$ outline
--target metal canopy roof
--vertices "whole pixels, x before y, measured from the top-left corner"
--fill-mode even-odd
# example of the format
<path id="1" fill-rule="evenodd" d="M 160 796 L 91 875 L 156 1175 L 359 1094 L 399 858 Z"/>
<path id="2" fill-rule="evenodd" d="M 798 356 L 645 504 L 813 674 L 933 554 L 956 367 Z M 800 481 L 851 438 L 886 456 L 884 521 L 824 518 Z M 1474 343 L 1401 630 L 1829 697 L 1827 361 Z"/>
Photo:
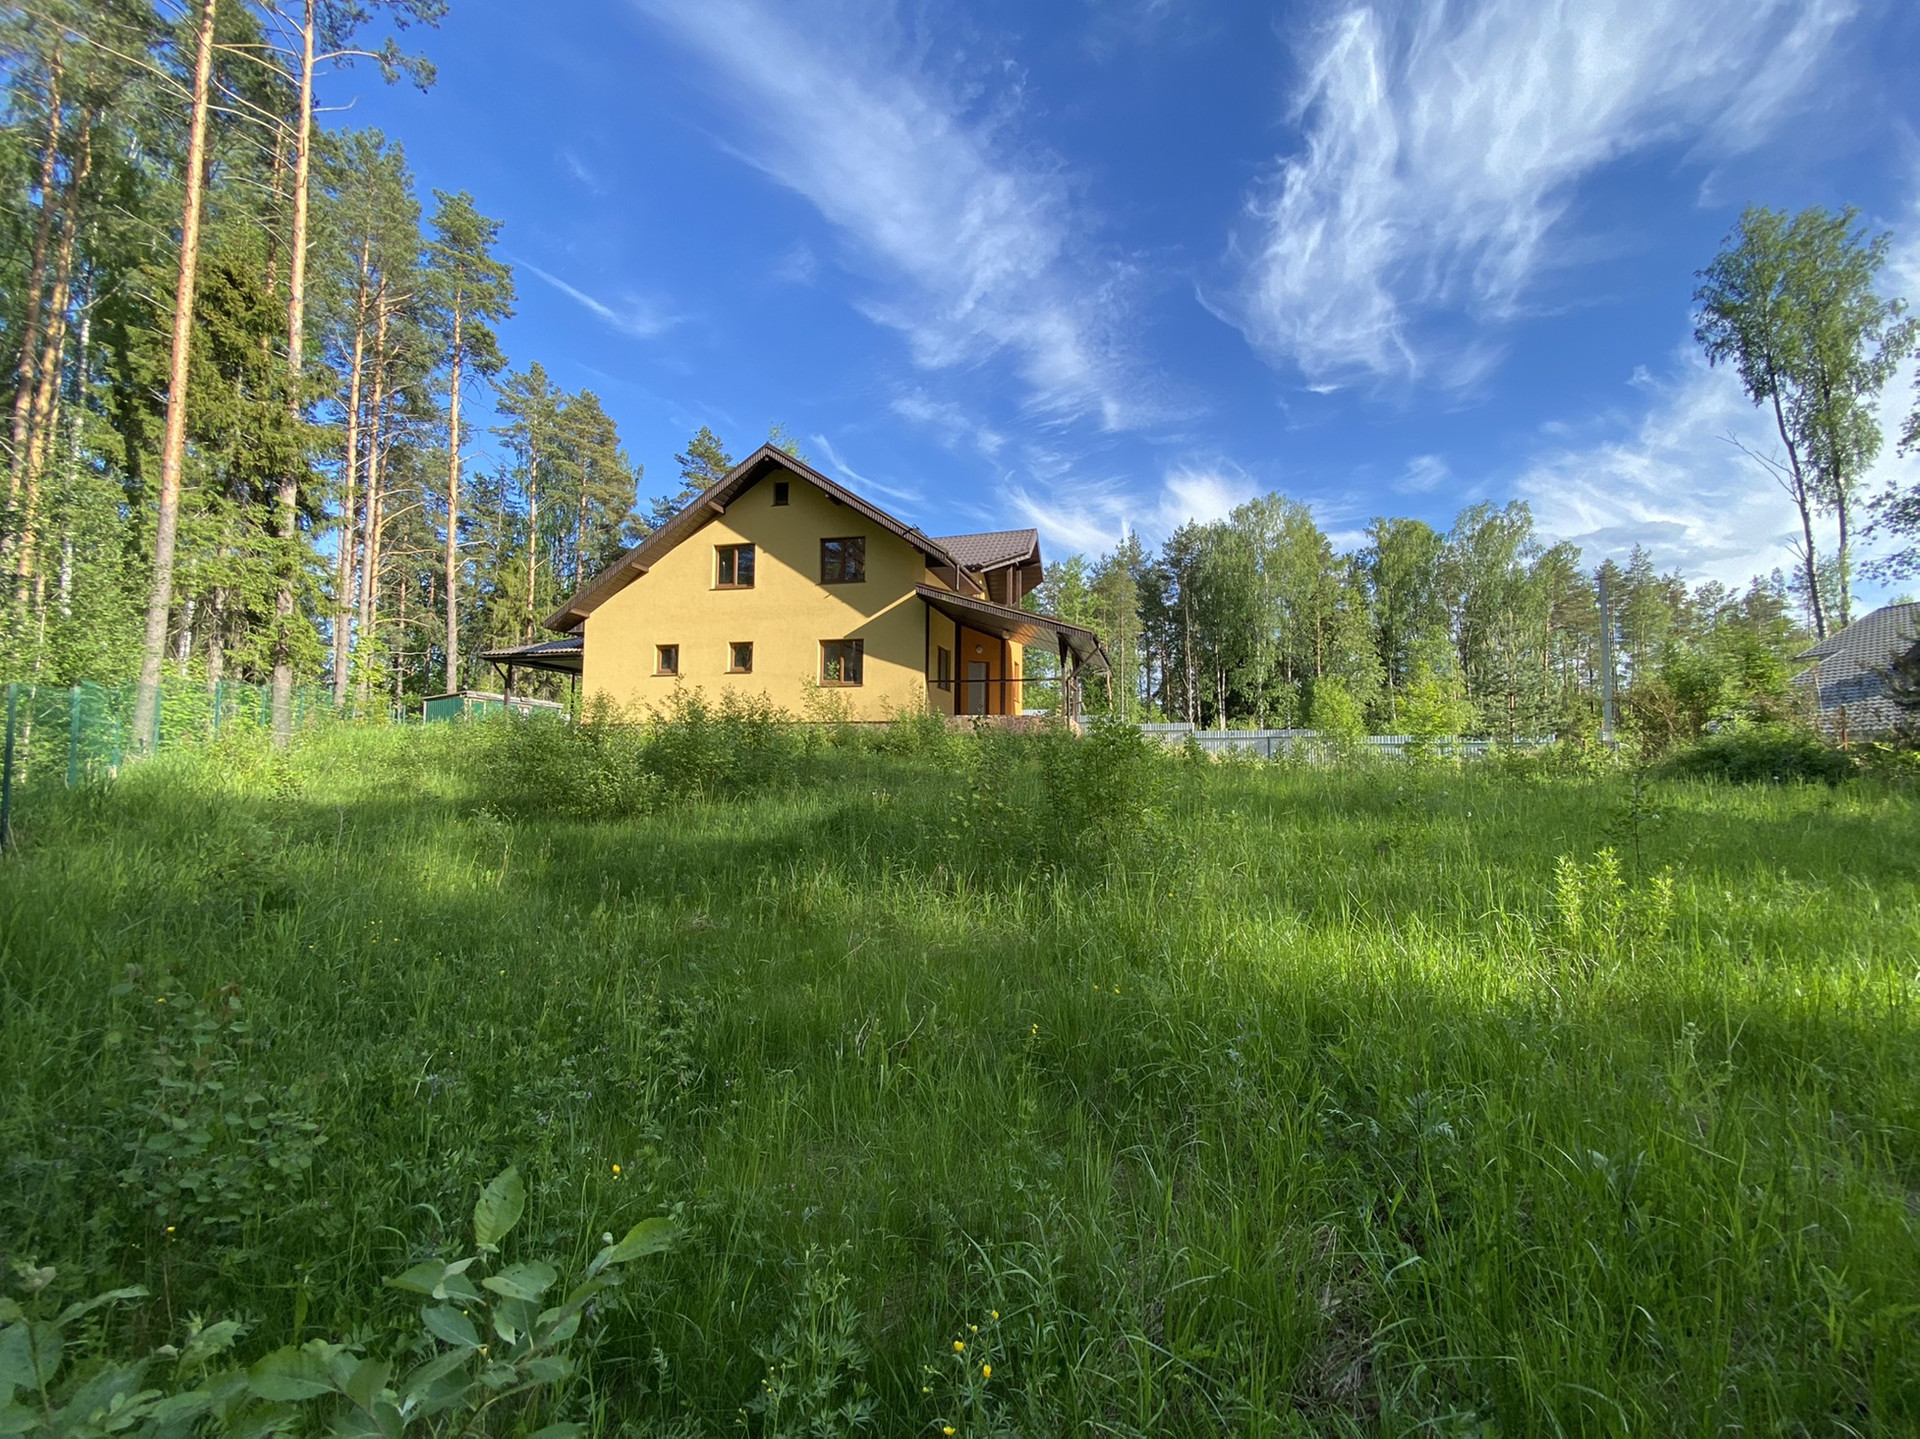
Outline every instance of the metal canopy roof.
<path id="1" fill-rule="evenodd" d="M 916 586 L 916 594 L 937 611 L 960 624 L 1028 646 L 1056 649 L 1064 645 L 1080 666 L 1102 674 L 1110 669 L 1109 659 L 1092 630 L 1047 616 L 1015 609 L 930 586 Z"/>
<path id="2" fill-rule="evenodd" d="M 520 668 L 544 670 L 573 675 L 581 674 L 584 651 L 584 638 L 578 636 L 482 652 L 481 659 L 488 662 Z"/>

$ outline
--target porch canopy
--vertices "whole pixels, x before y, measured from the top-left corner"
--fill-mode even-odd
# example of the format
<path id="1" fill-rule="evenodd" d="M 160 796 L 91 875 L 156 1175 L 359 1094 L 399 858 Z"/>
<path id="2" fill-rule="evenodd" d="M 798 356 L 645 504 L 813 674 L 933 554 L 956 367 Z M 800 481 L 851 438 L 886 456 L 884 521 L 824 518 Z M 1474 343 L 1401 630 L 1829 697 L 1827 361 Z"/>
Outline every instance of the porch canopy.
<path id="1" fill-rule="evenodd" d="M 534 669 L 576 676 L 581 675 L 584 650 L 584 637 L 576 635 L 555 640 L 486 651 L 481 654 L 482 659 L 510 671 L 514 669 Z"/>
<path id="2" fill-rule="evenodd" d="M 1028 647 L 1054 651 L 1074 674 L 1086 671 L 1102 675 L 1110 671 L 1110 662 L 1094 631 L 1046 615 L 1031 613 L 931 586 L 917 585 L 915 593 L 933 609 L 960 625 Z"/>

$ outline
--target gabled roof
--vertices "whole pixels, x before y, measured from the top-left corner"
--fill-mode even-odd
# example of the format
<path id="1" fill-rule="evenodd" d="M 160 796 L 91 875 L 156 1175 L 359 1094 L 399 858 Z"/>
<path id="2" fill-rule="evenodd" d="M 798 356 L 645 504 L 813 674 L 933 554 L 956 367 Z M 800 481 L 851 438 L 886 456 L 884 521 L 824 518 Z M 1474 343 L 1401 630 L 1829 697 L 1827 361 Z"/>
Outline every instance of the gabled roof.
<path id="1" fill-rule="evenodd" d="M 1886 672 L 1894 659 L 1920 640 L 1920 603 L 1902 603 L 1879 608 L 1802 652 L 1799 658 L 1820 661 L 1796 680 L 1814 690 L 1819 708 L 1827 713 L 1845 708 L 1850 726 L 1861 732 L 1893 726 L 1902 716 L 1887 693 Z"/>
<path id="2" fill-rule="evenodd" d="M 775 472 L 787 472 L 811 484 L 884 529 L 924 552 L 930 560 L 961 574 L 966 564 L 937 540 L 908 525 L 775 446 L 766 443 L 607 568 L 543 622 L 545 628 L 566 633 L 575 630 L 592 611 L 642 575 L 655 562 L 724 511 L 731 502 L 764 477 Z"/>
<path id="3" fill-rule="evenodd" d="M 1038 561 L 1039 541 L 1037 531 L 1031 528 L 938 537 L 938 542 L 970 569 L 985 570 L 1008 564 Z"/>

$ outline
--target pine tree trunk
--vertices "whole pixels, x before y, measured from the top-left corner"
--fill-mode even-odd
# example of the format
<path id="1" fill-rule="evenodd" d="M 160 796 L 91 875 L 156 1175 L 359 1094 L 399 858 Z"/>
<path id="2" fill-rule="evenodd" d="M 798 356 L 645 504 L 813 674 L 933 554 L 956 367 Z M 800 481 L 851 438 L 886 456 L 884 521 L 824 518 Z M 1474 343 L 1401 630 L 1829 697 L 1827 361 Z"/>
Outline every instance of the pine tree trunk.
<path id="1" fill-rule="evenodd" d="M 61 65 L 57 46 L 50 56 L 48 78 L 48 125 L 39 174 L 40 209 L 26 281 L 26 311 L 22 326 L 11 421 L 9 506 L 18 502 L 26 457 L 29 412 L 36 381 L 35 367 L 41 344 L 40 331 L 46 275 L 47 250 L 50 245 L 54 212 L 54 189 L 62 125 L 62 102 L 60 96 Z"/>
<path id="2" fill-rule="evenodd" d="M 73 502 L 78 483 L 86 393 L 91 361 L 91 323 L 95 295 L 90 284 L 87 295 L 79 306 L 80 318 L 79 346 L 75 372 L 61 510 L 62 522 L 58 591 L 62 619 L 70 619 L 75 542 L 73 530 Z"/>
<path id="3" fill-rule="evenodd" d="M 581 467 L 581 480 L 575 532 L 572 580 L 572 590 L 577 593 L 581 590 L 584 566 L 584 546 L 589 464 L 583 463 Z"/>
<path id="4" fill-rule="evenodd" d="M 152 582 L 147 609 L 140 674 L 133 721 L 134 743 L 146 746 L 152 729 L 170 608 L 185 444 L 186 410 L 194 293 L 197 278 L 202 200 L 206 166 L 206 136 L 217 0 L 201 0 L 198 23 L 179 266 L 171 339 L 169 378 L 161 462 L 161 485 Z"/>
<path id="5" fill-rule="evenodd" d="M 528 486 L 529 512 L 527 592 L 525 597 L 522 642 L 528 642 L 533 632 L 534 594 L 537 572 L 538 525 L 538 490 L 537 469 L 538 453 L 537 442 L 530 444 Z"/>
<path id="6" fill-rule="evenodd" d="M 389 311 L 383 276 L 376 297 L 375 364 L 367 450 L 365 511 L 359 597 L 359 626 L 363 644 L 376 634 L 383 506 L 382 466 L 387 398 L 387 338 Z M 363 671 L 359 694 L 363 707 L 370 698 L 370 677 Z"/>
<path id="7" fill-rule="evenodd" d="M 363 238 L 350 366 L 344 454 L 344 490 L 341 509 L 341 527 L 337 550 L 336 593 L 333 645 L 333 699 L 336 710 L 344 704 L 347 696 L 347 665 L 354 604 L 351 595 L 356 541 L 355 510 L 359 459 L 360 413 L 371 239 L 370 234 Z"/>
<path id="8" fill-rule="evenodd" d="M 28 451 L 18 524 L 20 541 L 15 565 L 17 602 L 26 605 L 36 571 L 39 534 L 38 506 L 42 477 L 53 440 L 64 362 L 81 192 L 91 171 L 93 116 L 83 121 L 77 154 L 62 205 L 62 234 L 54 266 L 47 312 L 47 329 L 29 421 Z"/>
<path id="9" fill-rule="evenodd" d="M 445 608 L 446 622 L 445 693 L 456 693 L 458 689 L 457 536 L 460 468 L 460 409 L 463 351 L 461 297 L 456 292 L 453 319 L 452 365 L 450 397 L 448 505 L 445 557 Z"/>
<path id="10" fill-rule="evenodd" d="M 297 428 L 302 418 L 302 389 L 308 217 L 311 166 L 316 0 L 306 0 L 301 34 L 302 50 L 299 90 L 299 112 L 295 137 L 293 210 L 289 265 L 289 308 L 287 367 L 289 398 Z M 277 560 L 281 578 L 276 596 L 271 685 L 272 730 L 275 744 L 283 746 L 290 740 L 293 726 L 292 695 L 291 630 L 294 620 L 298 532 L 299 471 L 296 463 L 282 475 L 276 497 L 281 552 Z"/>

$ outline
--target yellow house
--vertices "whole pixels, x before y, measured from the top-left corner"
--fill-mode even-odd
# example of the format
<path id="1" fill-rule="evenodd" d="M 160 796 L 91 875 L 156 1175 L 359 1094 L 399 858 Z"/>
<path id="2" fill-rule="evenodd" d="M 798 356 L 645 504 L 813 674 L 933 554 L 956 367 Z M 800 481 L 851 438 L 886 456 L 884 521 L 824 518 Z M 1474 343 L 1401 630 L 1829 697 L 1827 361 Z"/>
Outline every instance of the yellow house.
<path id="1" fill-rule="evenodd" d="M 608 568 L 544 622 L 560 639 L 484 654 L 505 672 L 509 696 L 516 668 L 535 668 L 579 675 L 584 698 L 646 709 L 665 703 L 678 687 L 764 698 L 791 712 L 806 713 L 814 696 L 827 692 L 855 719 L 876 720 L 912 713 L 1003 716 L 1041 709 L 1077 714 L 1079 687 L 1087 673 L 1105 674 L 1108 660 L 1092 630 L 1018 608 L 1044 574 L 1038 539 L 1031 529 L 931 538 L 772 445 L 763 446 Z M 1028 679 L 1025 655 L 1036 646 L 1057 657 L 1059 678 Z"/>

